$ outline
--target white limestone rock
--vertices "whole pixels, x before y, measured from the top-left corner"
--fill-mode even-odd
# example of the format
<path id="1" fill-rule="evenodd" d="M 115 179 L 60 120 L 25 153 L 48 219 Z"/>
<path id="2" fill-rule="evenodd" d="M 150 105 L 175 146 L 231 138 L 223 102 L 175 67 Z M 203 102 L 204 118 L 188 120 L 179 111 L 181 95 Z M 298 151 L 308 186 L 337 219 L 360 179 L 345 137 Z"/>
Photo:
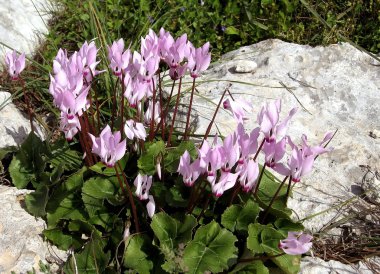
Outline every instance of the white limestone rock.
<path id="1" fill-rule="evenodd" d="M 17 188 L 0 185 L 0 273 L 11 273 L 12 270 L 16 273 L 25 273 L 33 268 L 38 272 L 39 268 L 38 264 L 40 260 L 45 263 L 50 262 L 52 268 L 58 270 L 57 263 L 62 263 L 62 261 L 67 259 L 66 253 L 50 246 L 47 242 L 44 242 L 41 236 L 43 230 L 46 226 L 43 220 L 35 218 L 27 213 L 21 206 L 24 196 L 31 191 L 27 190 L 18 190 Z"/>
<path id="2" fill-rule="evenodd" d="M 0 148 L 3 148 L 11 146 L 16 146 L 21 144 L 25 139 L 31 131 L 30 126 L 29 118 L 24 116 L 15 106 L 11 101 L 11 94 L 7 92 L 0 92 Z M 34 127 L 37 131 L 37 133 L 42 139 L 43 137 L 42 131 L 39 126 L 34 122 Z"/>
<path id="3" fill-rule="evenodd" d="M 330 274 L 334 273 L 345 274 L 358 274 L 356 273 L 365 274 L 369 274 L 376 273 L 367 266 L 367 265 L 362 262 L 355 264 L 347 265 L 349 264 L 344 264 L 340 262 L 332 260 L 328 261 L 323 261 L 322 259 L 315 257 L 304 257 L 301 261 L 301 270 L 298 274 Z M 379 259 L 372 258 L 367 260 L 378 265 Z"/>
<path id="4" fill-rule="evenodd" d="M 46 0 L 11 0 L 13 1 L 5 0 L 0 0 L 0 41 L 10 47 L 27 54 L 32 53 L 37 45 L 38 41 L 38 37 L 40 37 L 47 32 L 47 22 L 49 18 L 47 11 L 51 6 L 50 1 Z M 8 49 L 0 45 L 0 59 L 2 60 L 5 53 Z"/>
<path id="5" fill-rule="evenodd" d="M 332 153 L 321 155 L 315 163 L 312 173 L 295 186 L 293 198 L 289 200 L 289 206 L 294 209 L 299 219 L 324 211 L 354 196 L 351 190 L 356 185 L 362 187 L 362 182 L 365 172 L 360 166 L 370 166 L 372 171 L 380 171 L 380 138 L 373 138 L 373 132 L 380 131 L 380 68 L 372 65 L 372 58 L 346 43 L 327 46 L 313 47 L 288 43 L 277 40 L 267 40 L 257 44 L 241 48 L 226 54 L 218 62 L 213 64 L 198 81 L 197 92 L 195 96 L 194 106 L 197 123 L 194 125 L 196 134 L 204 134 L 225 87 L 231 82 L 230 91 L 235 98 L 240 98 L 250 101 L 255 108 L 246 125 L 247 130 L 257 126 L 256 117 L 263 103 L 276 99 L 282 99 L 282 118 L 295 106 L 299 108 L 290 125 L 289 135 L 298 143 L 302 134 L 307 134 L 310 144 L 318 144 L 327 131 L 339 130 L 330 145 L 336 148 Z M 210 133 L 214 134 L 219 130 L 224 135 L 234 130 L 236 123 L 229 113 L 222 108 L 216 116 L 216 125 Z M 305 227 L 313 232 L 319 231 L 336 215 L 337 211 L 333 209 L 304 222 Z M 254 73 L 236 73 L 234 69 L 242 59 L 259 64 Z M 183 100 L 185 106 L 179 112 L 186 113 L 190 96 L 186 96 Z"/>

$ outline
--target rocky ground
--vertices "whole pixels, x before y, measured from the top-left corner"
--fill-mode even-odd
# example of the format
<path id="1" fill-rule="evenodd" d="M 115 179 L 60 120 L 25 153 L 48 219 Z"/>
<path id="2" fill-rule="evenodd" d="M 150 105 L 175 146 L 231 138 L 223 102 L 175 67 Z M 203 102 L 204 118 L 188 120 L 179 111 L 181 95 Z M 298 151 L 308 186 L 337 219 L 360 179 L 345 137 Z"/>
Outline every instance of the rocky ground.
<path id="1" fill-rule="evenodd" d="M 203 133 L 224 89 L 228 83 L 232 83 L 230 90 L 234 98 L 246 98 L 255 106 L 251 121 L 247 122 L 247 127 L 252 128 L 255 124 L 257 111 L 265 101 L 279 98 L 283 101 L 283 116 L 294 106 L 299 106 L 299 111 L 292 121 L 290 133 L 296 139 L 306 133 L 313 144 L 319 142 L 326 131 L 339 129 L 331 144 L 336 149 L 328 155 L 324 155 L 317 160 L 313 173 L 296 186 L 294 196 L 289 205 L 298 213 L 294 217 L 302 219 L 313 214 L 330 210 L 304 222 L 306 227 L 313 232 L 323 230 L 339 212 L 340 204 L 350 198 L 357 198 L 357 190 L 365 192 L 371 201 L 379 202 L 379 183 L 380 179 L 377 175 L 380 169 L 380 70 L 372 58 L 347 44 L 333 45 L 326 47 L 312 47 L 286 43 L 278 40 L 268 40 L 226 54 L 206 72 L 200 81 L 217 80 L 203 83 L 197 87 L 197 96 L 194 103 L 196 111 L 194 127 L 197 133 Z M 25 273 L 33 268 L 38 269 L 38 261 L 58 263 L 66 258 L 66 254 L 50 247 L 40 236 L 45 225 L 43 221 L 30 216 L 22 207 L 22 202 L 25 191 L 6 186 L 0 186 L 0 273 Z M 35 10 L 31 0 L 8 1 L 0 0 L 0 41 L 19 50 L 31 53 L 38 40 L 33 34 L 37 31 L 46 31 L 45 23 Z M 28 120 L 10 102 L 8 93 L 0 92 L 0 148 L 20 143 L 30 130 Z M 302 260 L 302 273 L 371 273 L 363 263 L 350 266 L 334 261 L 326 262 L 317 258 L 307 257 Z M 232 118 L 227 112 L 221 111 L 217 114 L 216 125 L 223 134 L 230 132 L 235 126 Z M 33 0 L 42 13 L 46 2 Z M 367 177 L 369 167 L 373 176 Z"/>

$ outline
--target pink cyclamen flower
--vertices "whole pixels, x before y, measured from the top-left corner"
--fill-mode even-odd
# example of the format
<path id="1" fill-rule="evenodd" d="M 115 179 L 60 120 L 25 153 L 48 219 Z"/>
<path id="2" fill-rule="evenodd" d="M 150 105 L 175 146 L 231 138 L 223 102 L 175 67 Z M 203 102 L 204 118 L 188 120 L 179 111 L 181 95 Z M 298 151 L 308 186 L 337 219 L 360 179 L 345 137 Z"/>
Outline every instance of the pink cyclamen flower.
<path id="1" fill-rule="evenodd" d="M 9 75 L 11 76 L 12 80 L 16 80 L 20 78 L 19 77 L 20 73 L 24 70 L 25 66 L 25 53 L 24 53 L 19 56 L 18 55 L 16 51 L 14 50 L 13 52 L 9 52 L 6 54 L 6 58 L 5 60 L 8 70 Z"/>
<path id="2" fill-rule="evenodd" d="M 211 182 L 211 187 L 213 194 L 217 197 L 218 197 L 222 196 L 224 192 L 230 189 L 235 185 L 237 178 L 239 175 L 239 173 L 224 172 L 222 171 L 218 182 L 216 184 L 215 180 L 216 181 L 215 179 L 214 182 Z"/>
<path id="3" fill-rule="evenodd" d="M 135 138 L 142 140 L 145 140 L 146 136 L 146 131 L 143 124 L 141 123 L 135 122 L 134 120 L 130 119 L 131 120 L 127 120 L 124 127 L 124 131 L 128 139 L 132 140 Z"/>
<path id="4" fill-rule="evenodd" d="M 262 107 L 261 111 L 258 114 L 257 120 L 260 125 L 261 130 L 264 134 L 266 142 L 272 142 L 277 139 L 281 139 L 285 136 L 289 122 L 292 117 L 296 112 L 298 108 L 293 108 L 289 113 L 287 117 L 279 124 L 279 116 L 281 109 L 281 100 L 276 100 L 275 102 L 271 102 Z"/>
<path id="5" fill-rule="evenodd" d="M 134 181 L 134 184 L 136 188 L 136 192 L 135 193 L 139 198 L 141 200 L 147 200 L 149 197 L 149 191 L 151 187 L 152 183 L 152 176 L 150 176 L 138 174 Z"/>
<path id="6" fill-rule="evenodd" d="M 265 162 L 267 166 L 272 168 L 275 167 L 278 162 L 282 159 L 285 154 L 286 150 L 286 138 L 282 138 L 279 142 L 266 142 L 264 143 L 262 151 L 264 152 L 265 156 Z"/>
<path id="7" fill-rule="evenodd" d="M 247 192 L 251 191 L 256 184 L 258 178 L 259 172 L 259 167 L 257 162 L 252 159 L 245 161 L 240 170 L 240 175 L 239 180 L 240 184 L 245 192 Z"/>
<path id="8" fill-rule="evenodd" d="M 190 53 L 188 59 L 188 68 L 190 72 L 190 76 L 193 78 L 196 78 L 200 76 L 202 72 L 206 70 L 210 64 L 211 59 L 211 55 L 209 51 L 209 42 L 208 42 L 203 45 L 203 46 L 199 48 L 194 48 L 189 42 Z"/>
<path id="9" fill-rule="evenodd" d="M 189 187 L 193 186 L 195 182 L 199 176 L 202 172 L 202 170 L 199 165 L 200 161 L 198 159 L 191 164 L 190 165 L 191 158 L 189 152 L 186 150 L 182 156 L 180 157 L 180 161 L 179 166 L 177 172 L 182 175 L 184 184 Z"/>
<path id="10" fill-rule="evenodd" d="M 251 112 L 253 108 L 251 104 L 248 102 L 244 100 L 240 100 L 236 99 L 237 100 L 230 100 L 228 97 L 223 103 L 223 107 L 226 109 L 230 110 L 234 116 L 235 120 L 239 123 L 243 123 L 243 121 L 248 119 L 246 114 Z"/>
<path id="11" fill-rule="evenodd" d="M 332 133 L 327 133 L 322 141 L 319 145 L 312 147 L 307 144 L 307 139 L 306 135 L 302 135 L 302 145 L 298 147 L 294 144 L 289 136 L 287 138 L 289 144 L 292 149 L 291 157 L 288 159 L 287 166 L 280 164 L 274 168 L 277 172 L 285 176 L 292 176 L 292 182 L 300 182 L 301 178 L 302 177 L 309 174 L 312 170 L 315 159 L 318 155 L 328 152 L 332 150 L 332 148 L 324 148 L 323 144 L 330 140 L 332 137 Z"/>
<path id="12" fill-rule="evenodd" d="M 121 141 L 121 134 L 119 130 L 112 135 L 111 129 L 108 124 L 101 132 L 99 137 L 96 137 L 89 133 L 89 135 L 92 141 L 93 146 L 92 147 L 92 152 L 98 155 L 101 159 L 101 161 L 109 167 L 113 167 L 117 161 L 121 159 L 124 155 L 126 150 L 126 140 Z"/>
<path id="13" fill-rule="evenodd" d="M 113 71 L 114 75 L 120 77 L 125 69 L 127 68 L 130 63 L 131 59 L 131 53 L 129 49 L 128 48 L 125 52 L 124 49 L 124 40 L 122 39 L 117 40 L 119 41 L 114 41 L 112 45 L 108 47 L 108 58 L 110 62 L 110 66 Z"/>
<path id="14" fill-rule="evenodd" d="M 311 241 L 313 237 L 310 235 L 306 234 L 302 232 L 288 232 L 288 237 L 285 239 L 280 241 L 279 246 L 286 254 L 293 255 L 299 255 L 303 254 L 307 252 L 311 249 L 312 245 Z"/>

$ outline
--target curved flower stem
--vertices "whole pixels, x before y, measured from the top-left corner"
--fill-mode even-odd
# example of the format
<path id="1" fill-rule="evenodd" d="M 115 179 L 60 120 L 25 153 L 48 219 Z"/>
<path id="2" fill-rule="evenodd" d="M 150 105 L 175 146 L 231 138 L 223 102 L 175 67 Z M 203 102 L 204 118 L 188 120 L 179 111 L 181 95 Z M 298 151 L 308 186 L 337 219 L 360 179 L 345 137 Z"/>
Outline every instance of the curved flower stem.
<path id="1" fill-rule="evenodd" d="M 116 114 L 116 101 L 117 89 L 118 83 L 120 79 L 118 76 L 116 83 L 115 84 L 113 97 L 112 108 L 111 126 L 111 131 L 113 131 L 114 126 L 114 122 Z"/>
<path id="2" fill-rule="evenodd" d="M 263 224 L 268 214 L 270 209 L 277 197 L 281 189 L 285 183 L 288 177 L 289 176 L 286 176 L 281 183 L 279 187 L 274 195 L 271 200 L 268 206 L 265 210 L 263 214 L 262 222 Z M 289 180 L 290 183 L 292 178 L 292 177 L 290 175 Z"/>
<path id="3" fill-rule="evenodd" d="M 287 189 L 286 198 L 286 203 L 287 203 L 290 192 L 291 186 L 291 180 L 289 180 Z"/>
<path id="4" fill-rule="evenodd" d="M 181 86 L 182 80 L 182 76 L 179 81 L 179 84 L 177 96 L 176 103 L 174 111 L 171 125 L 168 138 L 167 147 L 170 147 L 170 145 L 172 134 L 173 133 L 175 120 L 178 108 L 180 96 Z"/>
<path id="5" fill-rule="evenodd" d="M 212 118 L 207 129 L 202 142 L 201 145 L 202 147 L 204 140 L 206 140 L 211 130 L 211 128 L 213 124 L 217 113 L 219 109 L 225 95 L 227 91 L 228 91 L 232 84 L 230 82 L 229 84 L 224 91 L 221 97 L 216 109 Z"/>
<path id="6" fill-rule="evenodd" d="M 117 164 L 122 174 L 125 183 L 126 189 L 127 187 L 128 195 L 126 192 L 121 181 L 120 176 L 117 169 L 116 164 L 114 167 L 116 174 L 118 178 L 119 183 L 123 190 L 124 194 L 129 200 L 131 204 L 133 217 L 136 231 L 136 233 L 139 233 L 139 223 L 136 208 L 133 198 L 132 193 L 130 188 L 126 177 L 123 170 L 122 169 L 120 163 L 118 162 Z"/>
<path id="7" fill-rule="evenodd" d="M 189 106 L 187 116 L 186 125 L 184 135 L 184 140 L 188 139 L 187 138 L 188 130 L 189 126 L 190 116 L 192 108 L 193 96 L 195 88 L 195 82 L 196 78 L 193 78 L 193 82 L 192 89 L 191 93 Z"/>
<path id="8" fill-rule="evenodd" d="M 209 204 L 211 196 L 212 196 L 212 192 L 211 194 L 210 192 L 207 198 L 206 202 L 205 202 L 201 212 L 198 216 L 197 219 L 197 223 L 203 215 Z"/>
<path id="9" fill-rule="evenodd" d="M 200 191 L 197 193 L 196 193 L 197 191 L 194 192 L 194 194 L 193 198 L 191 202 L 191 206 L 189 211 L 188 209 L 188 212 L 190 215 L 196 206 L 196 203 L 199 199 L 200 196 L 204 191 L 207 186 L 207 182 L 208 184 L 207 180 L 202 186 L 202 187 L 199 186 Z"/>
<path id="10" fill-rule="evenodd" d="M 158 74 L 159 80 L 159 90 L 160 100 L 159 98 L 160 106 L 160 116 L 161 118 L 160 123 L 157 127 L 157 130 L 161 124 L 161 130 L 162 140 L 164 140 L 164 132 L 165 128 L 163 120 L 164 118 L 163 100 L 162 91 L 161 80 L 160 73 L 160 69 Z M 155 133 L 157 131 L 156 129 Z"/>
<path id="11" fill-rule="evenodd" d="M 233 201 L 234 201 L 236 196 L 240 190 L 241 189 L 241 185 L 238 183 L 235 187 L 233 194 L 232 193 L 231 198 L 229 204 L 230 205 L 232 205 Z"/>
<path id="12" fill-rule="evenodd" d="M 264 138 L 261 143 L 253 159 L 255 162 L 257 158 L 259 154 L 259 153 L 261 150 L 265 142 L 265 138 Z"/>
<path id="13" fill-rule="evenodd" d="M 122 85 L 121 96 L 122 97 L 121 104 L 121 111 L 120 115 L 121 119 L 120 132 L 123 137 L 123 128 L 124 124 L 123 126 L 124 110 L 124 103 L 125 105 L 124 100 L 125 100 L 124 93 L 124 88 L 125 90 L 124 83 L 124 74 L 122 74 L 121 87 Z"/>
<path id="14" fill-rule="evenodd" d="M 170 103 L 174 89 L 176 80 L 173 80 L 173 82 L 170 94 L 168 98 L 168 100 L 166 104 L 165 109 L 163 112 L 163 117 L 162 115 L 161 120 L 159 124 L 156 129 L 155 133 L 157 133 L 157 132 L 161 125 L 162 131 L 162 138 L 164 141 L 165 133 L 164 131 L 165 127 L 166 117 L 168 113 Z M 163 108 L 162 106 L 161 104 L 161 108 Z M 160 84 L 161 86 L 161 83 Z"/>
<path id="15" fill-rule="evenodd" d="M 254 196 L 256 196 L 259 189 L 260 184 L 262 179 L 262 177 L 264 173 L 265 169 L 267 165 L 265 162 L 262 169 L 258 180 L 254 191 Z"/>

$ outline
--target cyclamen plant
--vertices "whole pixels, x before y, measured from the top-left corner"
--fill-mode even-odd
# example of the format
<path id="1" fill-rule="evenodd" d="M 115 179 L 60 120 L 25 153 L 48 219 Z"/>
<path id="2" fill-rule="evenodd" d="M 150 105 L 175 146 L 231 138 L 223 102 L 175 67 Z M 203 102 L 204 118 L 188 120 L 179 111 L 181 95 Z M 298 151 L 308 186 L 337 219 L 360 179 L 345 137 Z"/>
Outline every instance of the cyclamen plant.
<path id="1" fill-rule="evenodd" d="M 200 146 L 191 141 L 190 118 L 196 81 L 209 66 L 211 59 L 208 42 L 197 49 L 185 35 L 175 39 L 162 28 L 158 34 L 151 30 L 147 36 L 142 38 L 139 52 L 126 47 L 123 39 L 113 42 L 107 49 L 108 62 L 104 71 L 96 68 L 103 63 L 98 58 L 99 49 L 94 42 L 85 42 L 78 52 L 68 55 L 66 50 L 60 49 L 54 61 L 49 90 L 54 104 L 60 111 L 60 128 L 69 144 L 63 146 L 61 141 L 54 149 L 47 141 L 43 142 L 32 133 L 12 160 L 10 172 L 16 186 L 22 188 L 31 184 L 36 191 L 26 196 L 26 205 L 29 212 L 46 220 L 48 226 L 43 235 L 62 249 L 69 250 L 71 254 L 63 269 L 67 273 L 92 273 L 95 268 L 101 273 L 133 271 L 139 273 L 162 271 L 170 273 L 241 272 L 269 273 L 272 267 L 287 273 L 297 273 L 299 269 L 299 257 L 312 247 L 311 236 L 303 232 L 303 225 L 293 220 L 287 202 L 294 184 L 299 184 L 304 176 L 309 174 L 318 155 L 331 151 L 326 147 L 333 135 L 328 132 L 319 145 L 309 146 L 305 134 L 300 145 L 295 144 L 287 132 L 290 121 L 298 109 L 293 108 L 285 118 L 280 119 L 281 101 L 277 100 L 263 106 L 257 116 L 257 127 L 248 132 L 244 124 L 252 115 L 253 106 L 249 102 L 225 97 L 228 88 L 224 92 Z M 221 105 L 232 114 L 237 123 L 237 130 L 224 137 L 215 135 L 211 143 L 208 137 L 216 114 Z M 183 92 L 191 93 L 183 133 L 174 127 L 180 99 Z M 11 79 L 18 78 L 25 64 L 23 55 L 19 57 L 15 52 L 6 56 Z M 106 75 L 113 82 L 107 99 L 98 84 Z M 184 90 L 183 79 L 188 74 L 192 80 L 192 89 Z M 164 94 L 167 74 L 172 81 L 170 93 Z M 273 176 L 270 169 L 285 177 L 281 182 Z M 86 165 L 80 169 L 81 156 Z M 265 161 L 259 164 L 260 153 Z M 78 142 L 81 148 L 74 149 Z"/>

